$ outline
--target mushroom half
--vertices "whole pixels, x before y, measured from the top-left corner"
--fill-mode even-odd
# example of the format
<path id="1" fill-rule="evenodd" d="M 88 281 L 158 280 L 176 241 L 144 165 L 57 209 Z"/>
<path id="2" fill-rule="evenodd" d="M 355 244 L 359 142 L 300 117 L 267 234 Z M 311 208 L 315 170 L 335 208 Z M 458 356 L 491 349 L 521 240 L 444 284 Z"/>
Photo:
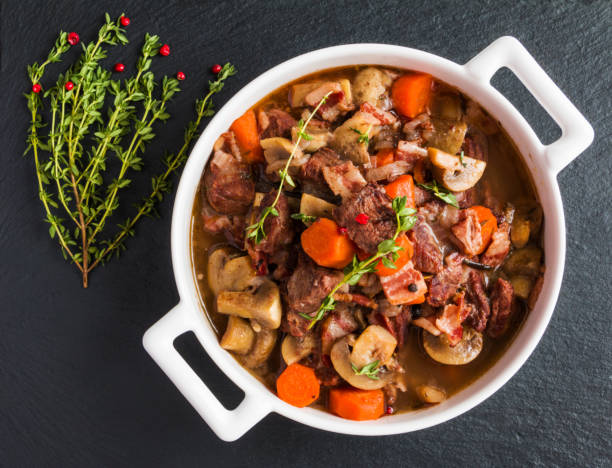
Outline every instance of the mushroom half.
<path id="1" fill-rule="evenodd" d="M 447 153 L 437 148 L 428 147 L 428 155 L 431 162 L 434 176 L 439 183 L 449 190 L 455 192 L 461 192 L 473 187 L 479 181 L 483 174 L 487 164 L 483 161 L 464 156 L 458 156 Z"/>
<path id="2" fill-rule="evenodd" d="M 474 360 L 481 352 L 483 345 L 483 339 L 482 334 L 470 328 L 464 328 L 462 338 L 460 342 L 454 346 L 451 346 L 446 334 L 435 336 L 423 330 L 422 340 L 424 349 L 430 357 L 441 364 L 454 365 L 461 365 L 466 364 Z"/>

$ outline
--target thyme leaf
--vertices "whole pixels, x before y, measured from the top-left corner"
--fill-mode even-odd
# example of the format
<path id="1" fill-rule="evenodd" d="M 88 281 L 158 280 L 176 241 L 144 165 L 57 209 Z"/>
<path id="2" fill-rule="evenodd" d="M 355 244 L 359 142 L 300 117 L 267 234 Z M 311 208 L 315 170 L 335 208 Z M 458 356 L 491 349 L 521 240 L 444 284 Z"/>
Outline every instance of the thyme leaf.
<path id="1" fill-rule="evenodd" d="M 444 188 L 439 186 L 434 179 L 431 184 L 417 184 L 421 187 L 432 192 L 436 197 L 442 200 L 446 203 L 456 208 L 460 208 L 459 207 L 457 200 L 454 194 Z"/>
<path id="2" fill-rule="evenodd" d="M 351 363 L 352 371 L 357 375 L 364 375 L 369 378 L 373 380 L 380 380 L 378 374 L 380 370 L 379 366 L 380 362 L 379 359 L 369 363 L 365 365 L 359 370 L 355 365 Z"/>

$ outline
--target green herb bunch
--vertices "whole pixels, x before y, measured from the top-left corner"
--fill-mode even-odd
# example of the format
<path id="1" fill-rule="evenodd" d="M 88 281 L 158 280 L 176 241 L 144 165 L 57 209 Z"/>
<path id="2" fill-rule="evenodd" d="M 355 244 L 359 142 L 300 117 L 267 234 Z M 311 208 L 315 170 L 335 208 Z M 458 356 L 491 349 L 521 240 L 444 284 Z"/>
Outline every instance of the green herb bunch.
<path id="1" fill-rule="evenodd" d="M 115 21 L 107 14 L 95 40 L 82 46 L 82 52 L 78 60 L 57 78 L 56 82 L 42 93 L 40 83 L 49 64 L 59 62 L 71 46 L 68 33 L 61 32 L 45 61 L 28 66 L 28 75 L 34 89 L 25 95 L 31 119 L 25 153 L 32 152 L 36 171 L 39 195 L 44 208 L 50 236 L 58 240 L 64 257 L 74 263 L 81 273 L 84 287 L 88 286 L 88 275 L 96 266 L 123 251 L 125 238 L 133 236 L 135 223 L 143 217 L 155 214 L 155 206 L 171 188 L 170 177 L 186 160 L 191 142 L 196 137 L 202 119 L 214 113 L 211 97 L 222 89 L 225 79 L 236 72 L 231 64 L 226 64 L 213 82 L 209 82 L 208 93 L 196 102 L 196 119 L 188 124 L 184 137 L 184 143 L 177 153 L 167 155 L 164 160 L 165 171 L 153 178 L 150 192 L 135 209 L 135 215 L 122 222 L 115 221 L 112 216 L 119 206 L 121 192 L 131 186 L 130 171 L 140 171 L 144 165 L 143 157 L 147 147 L 155 137 L 155 126 L 171 118 L 167 108 L 173 96 L 180 91 L 178 79 L 165 76 L 159 81 L 151 70 L 152 60 L 159 52 L 161 45 L 158 36 L 146 34 L 134 75 L 122 81 L 111 79 L 111 73 L 99 63 L 107 56 L 107 47 L 127 44 L 128 40 L 121 26 L 121 16 Z M 109 158 L 117 158 L 118 172 L 111 174 Z"/>
<path id="2" fill-rule="evenodd" d="M 392 205 L 396 218 L 396 230 L 393 237 L 380 242 L 377 247 L 377 253 L 360 262 L 355 254 L 351 263 L 344 270 L 344 277 L 323 300 L 319 308 L 314 315 L 302 313 L 300 315 L 304 318 L 310 321 L 309 329 L 313 327 L 316 323 L 324 318 L 327 312 L 335 309 L 335 303 L 334 294 L 342 287 L 346 284 L 352 286 L 356 285 L 364 274 L 375 272 L 377 264 L 379 260 L 388 268 L 396 269 L 395 262 L 399 257 L 398 252 L 404 249 L 396 244 L 396 240 L 401 233 L 412 229 L 416 222 L 416 210 L 406 206 L 407 196 L 393 198 Z"/>

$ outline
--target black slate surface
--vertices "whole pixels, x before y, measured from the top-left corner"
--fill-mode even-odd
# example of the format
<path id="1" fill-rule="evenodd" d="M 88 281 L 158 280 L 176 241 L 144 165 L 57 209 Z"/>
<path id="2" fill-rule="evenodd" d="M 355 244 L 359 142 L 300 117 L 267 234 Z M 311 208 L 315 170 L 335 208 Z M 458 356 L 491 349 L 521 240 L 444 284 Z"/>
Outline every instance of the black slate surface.
<path id="1" fill-rule="evenodd" d="M 557 2 L 333 2 L 245 1 L 226 2 L 148 1 L 45 2 L 3 0 L 0 5 L 2 99 L 0 103 L 1 148 L 0 207 L 0 466 L 382 466 L 611 466 L 611 330 L 611 183 L 610 142 L 612 5 L 609 1 Z M 237 442 L 229 444 L 219 441 L 140 346 L 143 332 L 178 301 L 170 263 L 169 240 L 171 196 L 161 205 L 161 220 L 145 220 L 122 258 L 93 273 L 89 289 L 82 290 L 76 270 L 62 260 L 57 246 L 49 239 L 36 191 L 32 159 L 22 157 L 28 118 L 22 93 L 28 89 L 24 66 L 43 57 L 59 29 L 79 31 L 82 38 L 91 38 L 106 10 L 114 15 L 124 11 L 133 19 L 128 31 L 134 52 L 145 31 L 157 33 L 172 46 L 172 56 L 155 62 L 156 70 L 172 73 L 181 68 L 189 77 L 172 106 L 175 116 L 147 156 L 155 160 L 164 148 L 176 148 L 181 142 L 182 128 L 191 115 L 191 104 L 209 77 L 210 64 L 231 60 L 240 70 L 217 101 L 220 106 L 238 89 L 265 70 L 300 53 L 335 44 L 357 42 L 385 42 L 419 48 L 463 63 L 500 35 L 515 35 L 591 122 L 595 130 L 595 143 L 558 176 L 566 212 L 568 252 L 563 287 L 551 324 L 530 360 L 504 388 L 472 411 L 452 421 L 418 433 L 378 438 L 359 438 L 317 431 L 272 414 Z M 493 82 L 508 94 L 546 142 L 554 141 L 560 131 L 509 73 L 500 73 Z M 178 347 L 224 401 L 236 405 L 241 394 L 218 370 L 189 335 L 178 340 Z M 128 64 L 133 56 L 124 54 L 120 58 Z"/>

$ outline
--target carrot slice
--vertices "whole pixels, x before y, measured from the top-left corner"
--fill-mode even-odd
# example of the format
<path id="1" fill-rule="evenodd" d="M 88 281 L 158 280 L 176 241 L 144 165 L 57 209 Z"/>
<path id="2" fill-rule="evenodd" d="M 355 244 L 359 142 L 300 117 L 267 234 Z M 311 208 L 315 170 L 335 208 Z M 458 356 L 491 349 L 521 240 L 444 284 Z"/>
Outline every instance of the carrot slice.
<path id="1" fill-rule="evenodd" d="M 382 390 L 361 390 L 353 388 L 332 388 L 329 392 L 328 407 L 331 412 L 345 419 L 358 420 L 371 420 L 376 419 L 384 414 L 384 406 L 385 402 Z"/>
<path id="2" fill-rule="evenodd" d="M 394 148 L 386 148 L 379 150 L 375 156 L 371 158 L 373 163 L 373 167 L 380 167 L 394 162 L 395 152 Z"/>
<path id="3" fill-rule="evenodd" d="M 416 205 L 415 200 L 415 189 L 413 177 L 409 174 L 400 176 L 392 182 L 385 186 L 385 190 L 388 196 L 392 199 L 402 196 L 407 196 L 406 206 L 414 209 Z"/>
<path id="4" fill-rule="evenodd" d="M 469 209 L 476 213 L 477 218 L 479 223 L 481 227 L 481 233 L 483 241 L 482 248 L 478 253 L 482 253 L 487 247 L 491 240 L 493 234 L 497 229 L 497 220 L 495 216 L 490 209 L 484 206 L 476 205 L 469 208 Z"/>
<path id="5" fill-rule="evenodd" d="M 234 133 L 243 158 L 250 163 L 255 163 L 264 161 L 255 114 L 251 109 L 233 122 L 229 129 L 234 132 Z"/>
<path id="6" fill-rule="evenodd" d="M 410 261 L 413 255 L 413 245 L 406 235 L 402 234 L 396 239 L 395 244 L 403 249 L 396 253 L 400 256 L 394 262 L 395 268 L 391 268 L 384 266 L 382 260 L 377 263 L 376 268 L 376 273 L 380 276 L 388 276 L 394 274 Z"/>
<path id="7" fill-rule="evenodd" d="M 424 184 L 426 181 L 426 175 L 425 162 L 423 158 L 417 161 L 413 169 L 414 179 L 418 184 Z"/>
<path id="8" fill-rule="evenodd" d="M 301 234 L 301 242 L 304 252 L 310 256 L 318 265 L 326 267 L 340 269 L 345 267 L 352 259 L 356 251 L 353 242 L 349 239 L 347 235 L 340 232 L 339 227 L 334 221 L 326 218 L 319 218 Z"/>
<path id="9" fill-rule="evenodd" d="M 287 367 L 278 378 L 276 384 L 278 397 L 290 404 L 297 407 L 305 407 L 317 400 L 320 392 L 320 385 L 313 369 L 298 363 L 294 363 Z"/>
<path id="10" fill-rule="evenodd" d="M 431 89 L 433 81 L 431 75 L 420 73 L 405 75 L 396 80 L 393 85 L 391 95 L 394 107 L 401 115 L 409 118 L 413 118 L 424 111 L 430 100 Z"/>

